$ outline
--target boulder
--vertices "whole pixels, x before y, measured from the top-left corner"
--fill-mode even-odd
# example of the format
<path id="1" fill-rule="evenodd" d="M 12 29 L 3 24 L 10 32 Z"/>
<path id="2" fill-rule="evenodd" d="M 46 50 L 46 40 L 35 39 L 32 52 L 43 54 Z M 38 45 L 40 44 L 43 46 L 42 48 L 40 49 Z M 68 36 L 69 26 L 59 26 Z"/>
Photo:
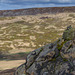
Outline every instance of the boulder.
<path id="1" fill-rule="evenodd" d="M 27 56 L 27 60 L 25 64 L 25 70 L 26 68 L 25 72 L 26 70 L 26 75 L 75 75 L 75 29 L 70 26 L 64 31 L 62 38 L 59 39 L 55 42 L 44 46 L 40 48 L 35 50 L 32 52 Z"/>
<path id="2" fill-rule="evenodd" d="M 15 75 L 71 75 L 75 75 L 75 28 L 72 28 L 70 25 L 64 32 L 62 38 L 60 38 L 56 41 L 53 43 L 48 44 L 44 46 L 33 51 L 27 56 L 26 63 L 23 65 L 21 66 L 25 66 L 25 74 L 24 72 L 22 73 L 20 74 L 20 70 L 22 72 L 22 68 L 20 68 L 19 72 L 17 71 Z M 24 70 L 24 67 L 23 68 Z"/>
<path id="3" fill-rule="evenodd" d="M 66 40 L 71 40 L 75 38 L 75 28 L 73 28 L 70 26 L 72 25 L 68 26 L 66 30 L 64 31 L 63 35 L 63 39 Z"/>

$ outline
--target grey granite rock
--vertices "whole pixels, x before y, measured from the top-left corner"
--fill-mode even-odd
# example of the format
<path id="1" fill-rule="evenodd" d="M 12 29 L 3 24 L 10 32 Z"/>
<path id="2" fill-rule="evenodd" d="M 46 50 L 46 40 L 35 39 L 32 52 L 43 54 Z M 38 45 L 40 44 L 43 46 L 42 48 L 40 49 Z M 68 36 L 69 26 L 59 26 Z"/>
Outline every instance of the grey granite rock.
<path id="1" fill-rule="evenodd" d="M 27 57 L 27 59 L 25 65 L 25 74 L 28 75 L 75 75 L 75 34 L 74 36 L 75 32 L 75 29 L 70 26 L 64 31 L 63 36 L 64 37 L 59 39 L 53 43 L 51 43 L 42 47 L 31 52 Z M 22 73 L 20 74 L 21 73 L 17 74 L 14 75 L 22 75 Z"/>

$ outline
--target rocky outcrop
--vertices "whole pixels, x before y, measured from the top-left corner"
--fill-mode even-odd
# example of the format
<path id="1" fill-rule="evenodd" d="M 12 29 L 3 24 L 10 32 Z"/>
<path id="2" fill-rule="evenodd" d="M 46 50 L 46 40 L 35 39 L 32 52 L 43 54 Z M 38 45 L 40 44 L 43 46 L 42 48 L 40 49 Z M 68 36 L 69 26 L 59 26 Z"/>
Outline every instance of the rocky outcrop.
<path id="1" fill-rule="evenodd" d="M 14 74 L 15 75 L 26 75 L 25 72 L 25 63 L 21 65 L 16 69 L 16 70 Z"/>
<path id="2" fill-rule="evenodd" d="M 20 74 L 20 72 L 19 74 L 17 70 L 17 73 L 14 75 L 75 75 L 75 28 L 72 28 L 70 25 L 64 32 L 62 38 L 59 39 L 53 43 L 51 43 L 40 48 L 33 51 L 27 56 L 26 63 L 24 64 L 25 66 L 25 74 L 23 73 Z M 23 69 L 21 68 L 19 72 Z"/>
<path id="3" fill-rule="evenodd" d="M 70 26 L 64 31 L 63 36 L 63 38 L 57 40 L 56 42 L 52 43 L 51 43 L 40 48 L 35 50 L 28 55 L 27 58 L 25 65 L 26 73 L 28 75 L 75 75 L 75 29 L 74 29 Z"/>

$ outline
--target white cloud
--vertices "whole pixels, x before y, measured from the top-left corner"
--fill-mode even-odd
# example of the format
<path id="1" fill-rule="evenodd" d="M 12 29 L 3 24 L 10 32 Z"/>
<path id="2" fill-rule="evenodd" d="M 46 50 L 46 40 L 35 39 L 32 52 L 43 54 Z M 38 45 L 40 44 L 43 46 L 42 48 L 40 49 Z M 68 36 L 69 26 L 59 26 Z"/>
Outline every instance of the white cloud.
<path id="1" fill-rule="evenodd" d="M 72 0 L 57 0 L 61 3 L 71 3 Z"/>
<path id="2" fill-rule="evenodd" d="M 56 3 L 54 2 L 59 3 L 75 3 L 75 0 L 0 0 L 0 1 L 6 3 L 4 2 L 9 3 L 13 3 L 18 2 L 16 3 L 21 2 L 27 2 L 25 1 L 32 2 L 30 1 L 35 2 L 52 2 Z"/>
<path id="3" fill-rule="evenodd" d="M 75 3 L 75 0 L 51 0 L 51 2 L 53 2 L 56 3 L 54 2 L 59 3 Z"/>
<path id="4" fill-rule="evenodd" d="M 0 10 L 3 9 L 16 9 L 27 8 L 40 7 L 50 7 L 63 6 L 75 6 L 75 0 L 0 0 Z"/>
<path id="5" fill-rule="evenodd" d="M 23 2 L 28 1 L 39 2 L 48 2 L 52 0 L 0 0 L 2 2 Z"/>

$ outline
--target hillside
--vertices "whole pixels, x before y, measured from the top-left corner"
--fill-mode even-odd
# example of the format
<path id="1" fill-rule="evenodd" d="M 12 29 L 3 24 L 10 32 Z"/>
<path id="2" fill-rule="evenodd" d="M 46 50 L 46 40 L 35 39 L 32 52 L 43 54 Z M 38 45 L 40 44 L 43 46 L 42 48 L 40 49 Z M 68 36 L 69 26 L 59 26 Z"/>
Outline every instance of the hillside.
<path id="1" fill-rule="evenodd" d="M 48 14 L 44 15 L 44 14 L 40 15 L 36 15 L 32 16 L 34 15 L 29 16 L 31 15 L 12 17 L 4 17 L 0 18 L 0 49 L 4 51 L 9 51 L 12 53 L 15 51 L 16 54 L 16 51 L 20 51 L 21 50 L 26 51 L 25 49 L 29 48 L 29 50 L 38 48 L 44 45 L 52 42 L 56 40 L 60 37 L 61 37 L 62 33 L 64 30 L 68 25 L 73 25 L 71 26 L 75 27 L 75 13 L 62 13 L 58 14 Z M 10 51 L 11 49 L 13 51 Z"/>
<path id="2" fill-rule="evenodd" d="M 43 14 L 47 13 L 51 14 L 55 13 L 53 14 L 57 13 L 70 12 L 75 12 L 75 7 L 49 7 L 45 8 L 33 8 L 25 9 L 11 10 L 1 10 L 0 13 L 0 17 L 9 16 L 19 16 L 22 15 L 20 16 L 25 15 L 30 15 Z"/>
<path id="3" fill-rule="evenodd" d="M 10 72 L 13 70 L 11 69 L 13 69 L 24 63 L 25 63 L 26 57 L 29 53 L 35 49 L 37 49 L 43 46 L 53 42 L 57 40 L 62 37 L 63 32 L 66 28 L 66 27 L 70 25 L 74 28 L 75 28 L 75 12 L 74 7 L 61 7 L 57 8 L 53 7 L 55 8 L 48 8 L 46 9 L 42 8 L 35 8 L 35 10 L 37 9 L 38 11 L 39 12 L 35 11 L 33 14 L 34 7 L 33 9 L 22 9 L 21 11 L 19 10 L 6 10 L 0 11 L 1 12 L 0 23 L 0 75 L 1 75 L 2 72 L 2 75 L 4 75 L 8 73 L 6 72 Z M 54 12 L 48 13 L 48 11 L 52 11 L 50 10 L 42 12 L 44 11 L 42 10 L 46 10 L 49 9 L 53 9 L 51 10 Z M 21 14 L 23 13 L 22 10 L 26 10 L 29 12 L 26 14 L 27 13 Z M 60 12 L 59 13 L 55 13 L 59 10 L 60 10 Z M 9 12 L 13 12 L 12 11 L 14 12 L 11 14 L 7 13 Z M 40 12 L 44 14 L 39 14 Z M 61 9 L 62 9 L 63 12 L 61 12 Z M 19 14 L 17 13 L 18 11 L 19 13 Z M 27 15 L 28 13 L 30 15 Z M 9 75 L 11 73 L 9 73 L 8 74 Z M 65 11 L 63 11 L 64 9 Z M 6 16 L 8 17 L 5 17 Z"/>

